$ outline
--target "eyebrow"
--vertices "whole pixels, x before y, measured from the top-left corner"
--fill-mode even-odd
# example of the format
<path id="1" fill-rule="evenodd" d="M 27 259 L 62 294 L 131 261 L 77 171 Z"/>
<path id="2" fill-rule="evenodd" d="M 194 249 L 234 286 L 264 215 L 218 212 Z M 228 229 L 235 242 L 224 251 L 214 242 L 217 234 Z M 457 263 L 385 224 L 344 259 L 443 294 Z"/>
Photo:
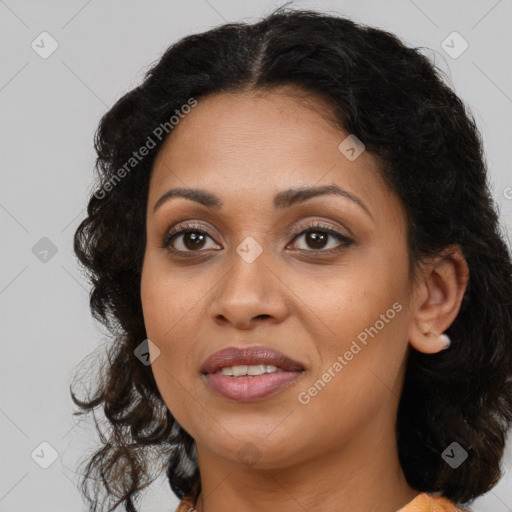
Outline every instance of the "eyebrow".
<path id="1" fill-rule="evenodd" d="M 284 209 L 303 202 L 315 197 L 327 195 L 335 195 L 343 197 L 350 200 L 358 205 L 373 219 L 371 212 L 359 197 L 335 185 L 326 185 L 315 187 L 303 187 L 285 190 L 280 192 L 274 196 L 273 204 L 276 209 Z M 212 193 L 201 189 L 175 188 L 168 191 L 161 196 L 155 204 L 153 210 L 153 214 L 162 205 L 172 199 L 179 197 L 191 200 L 215 209 L 221 209 L 223 205 L 222 201 L 219 197 Z"/>

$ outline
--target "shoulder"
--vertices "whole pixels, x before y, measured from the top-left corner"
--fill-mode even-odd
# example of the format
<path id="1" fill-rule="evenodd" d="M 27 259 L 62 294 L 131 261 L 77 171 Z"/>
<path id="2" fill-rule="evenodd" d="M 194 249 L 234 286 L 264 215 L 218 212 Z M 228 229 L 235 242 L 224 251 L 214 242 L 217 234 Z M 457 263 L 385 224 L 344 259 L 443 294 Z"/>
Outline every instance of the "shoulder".
<path id="1" fill-rule="evenodd" d="M 446 497 L 423 492 L 418 495 L 410 502 L 398 511 L 396 512 L 472 512 L 468 509 L 460 508 L 453 502 Z"/>
<path id="2" fill-rule="evenodd" d="M 193 506 L 193 502 L 188 498 L 184 498 L 180 503 L 175 511 L 176 512 L 192 512 L 195 510 Z"/>

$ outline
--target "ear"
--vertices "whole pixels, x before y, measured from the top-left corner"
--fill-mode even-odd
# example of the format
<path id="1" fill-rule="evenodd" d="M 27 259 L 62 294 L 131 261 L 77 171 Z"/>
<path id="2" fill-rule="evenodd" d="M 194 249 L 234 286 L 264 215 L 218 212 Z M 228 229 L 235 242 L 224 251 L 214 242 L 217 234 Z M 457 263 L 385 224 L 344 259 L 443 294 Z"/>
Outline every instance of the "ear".
<path id="1" fill-rule="evenodd" d="M 469 278 L 469 270 L 465 259 L 459 246 L 453 245 L 447 247 L 441 256 L 436 257 L 433 261 L 423 267 L 420 282 L 416 285 L 415 296 L 412 306 L 412 320 L 409 331 L 409 342 L 417 350 L 424 353 L 435 353 L 447 348 L 446 337 L 439 337 L 454 321 L 459 311 Z"/>

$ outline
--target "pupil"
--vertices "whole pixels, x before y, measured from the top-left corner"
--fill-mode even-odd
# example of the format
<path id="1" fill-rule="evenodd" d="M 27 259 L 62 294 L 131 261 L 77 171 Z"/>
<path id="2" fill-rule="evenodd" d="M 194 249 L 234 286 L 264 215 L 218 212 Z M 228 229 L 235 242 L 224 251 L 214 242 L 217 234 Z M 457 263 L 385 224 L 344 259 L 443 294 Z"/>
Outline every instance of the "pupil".
<path id="1" fill-rule="evenodd" d="M 187 242 L 191 243 L 193 249 L 199 247 L 202 242 L 204 242 L 204 235 L 195 233 L 189 233 L 185 235 L 185 245 L 189 248 L 187 244 Z"/>
<path id="2" fill-rule="evenodd" d="M 326 238 L 326 234 L 320 234 L 317 232 L 310 232 L 308 236 L 309 237 L 308 242 L 308 244 L 310 240 L 311 242 L 312 240 L 313 246 L 320 245 L 320 247 L 320 248 L 323 247 Z M 319 248 L 319 247 L 315 247 L 315 248 Z"/>

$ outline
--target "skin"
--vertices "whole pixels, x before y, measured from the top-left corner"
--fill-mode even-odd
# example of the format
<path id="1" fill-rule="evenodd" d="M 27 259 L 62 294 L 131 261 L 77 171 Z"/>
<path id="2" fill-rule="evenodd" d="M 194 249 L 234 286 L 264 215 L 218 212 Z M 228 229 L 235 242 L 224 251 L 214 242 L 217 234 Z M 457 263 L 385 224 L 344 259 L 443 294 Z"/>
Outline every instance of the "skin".
<path id="1" fill-rule="evenodd" d="M 380 178 L 376 161 L 367 151 L 351 162 L 337 148 L 348 135 L 331 121 L 329 106 L 321 97 L 285 87 L 270 92 L 220 93 L 203 99 L 173 130 L 155 160 L 148 197 L 146 246 L 141 285 L 141 296 L 147 335 L 161 352 L 151 364 L 159 390 L 172 415 L 195 440 L 203 490 L 196 508 L 199 512 L 221 510 L 300 512 L 397 511 L 420 493 L 407 483 L 398 459 L 394 427 L 409 347 L 432 354 L 444 348 L 439 336 L 455 320 L 467 281 L 467 265 L 455 246 L 449 255 L 423 263 L 413 281 L 408 266 L 405 217 L 400 201 Z M 298 381 L 278 393 L 256 402 L 237 403 L 213 394 L 199 373 L 200 364 L 210 355 L 227 346 L 269 345 L 302 363 L 305 369 Z M 308 390 L 367 327 L 373 326 L 397 302 L 403 308 L 359 351 L 307 405 L 298 402 L 298 394 Z M 350 199 L 334 195 L 319 196 L 283 210 L 273 208 L 273 196 L 284 189 L 333 184 L 357 196 L 369 212 Z M 173 198 L 152 211 L 159 198 L 171 188 L 201 188 L 218 195 L 224 205 L 219 211 L 184 198 Z M 171 245 L 193 256 L 180 258 L 161 246 L 166 233 L 185 218 L 209 234 L 201 245 L 192 245 L 189 235 L 178 235 Z M 323 246 L 300 234 L 314 220 L 354 240 L 346 246 L 330 234 Z M 235 250 L 251 235 L 263 250 L 251 264 L 244 260 Z M 249 442 L 258 455 L 255 465 L 240 459 L 240 450 Z"/>

